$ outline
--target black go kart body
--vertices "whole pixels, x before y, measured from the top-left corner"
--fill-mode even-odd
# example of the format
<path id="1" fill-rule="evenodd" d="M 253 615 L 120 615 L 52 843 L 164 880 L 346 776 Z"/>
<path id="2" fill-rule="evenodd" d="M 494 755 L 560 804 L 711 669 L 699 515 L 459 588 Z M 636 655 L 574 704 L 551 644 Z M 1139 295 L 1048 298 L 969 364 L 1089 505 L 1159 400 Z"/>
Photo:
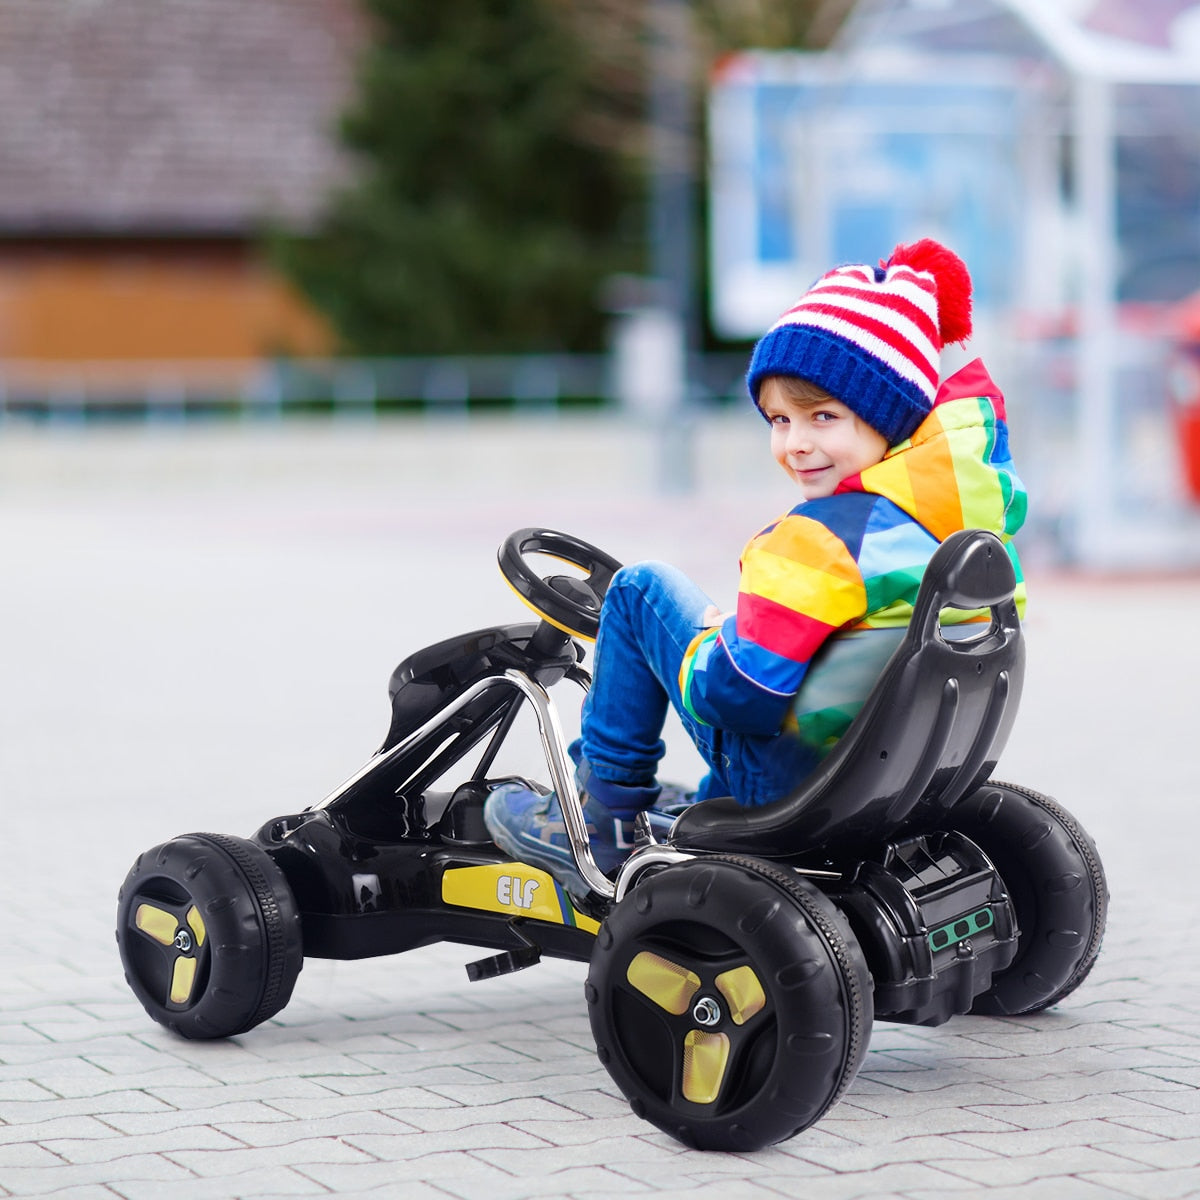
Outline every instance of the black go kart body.
<path id="1" fill-rule="evenodd" d="M 563 682 L 589 687 L 579 637 L 594 637 L 603 593 L 619 564 L 586 543 L 547 529 L 513 533 L 500 550 L 501 571 L 540 620 L 478 630 L 425 649 L 402 662 L 391 678 L 392 720 L 383 744 L 361 769 L 318 805 L 268 821 L 250 839 L 205 833 L 183 835 L 141 854 L 120 889 L 117 935 L 127 980 L 151 1016 L 185 1038 L 218 1038 L 244 1033 L 284 1008 L 306 956 L 345 959 L 392 954 L 443 940 L 492 951 L 466 968 L 473 981 L 534 965 L 543 954 L 590 963 L 584 991 L 599 1057 L 638 1115 L 698 1149 L 748 1150 L 778 1142 L 815 1124 L 848 1088 L 866 1052 L 872 1019 L 938 1025 L 958 1013 L 1023 1015 L 1050 1007 L 1078 987 L 1097 959 L 1106 919 L 1107 887 L 1095 845 L 1073 817 L 1045 795 L 990 779 L 1016 714 L 1025 664 L 1012 565 L 999 539 L 981 530 L 955 534 L 934 554 L 914 608 L 862 710 L 816 771 L 776 804 L 751 809 L 717 798 L 684 809 L 662 837 L 643 819 L 631 858 L 610 879 L 596 869 L 550 687 Z M 520 710 L 531 711 L 587 894 L 576 899 L 545 872 L 507 857 L 492 843 L 481 816 L 496 757 Z M 587 574 L 540 577 L 526 561 L 537 553 L 568 561 Z M 986 619 L 946 636 L 945 609 L 979 611 Z"/>

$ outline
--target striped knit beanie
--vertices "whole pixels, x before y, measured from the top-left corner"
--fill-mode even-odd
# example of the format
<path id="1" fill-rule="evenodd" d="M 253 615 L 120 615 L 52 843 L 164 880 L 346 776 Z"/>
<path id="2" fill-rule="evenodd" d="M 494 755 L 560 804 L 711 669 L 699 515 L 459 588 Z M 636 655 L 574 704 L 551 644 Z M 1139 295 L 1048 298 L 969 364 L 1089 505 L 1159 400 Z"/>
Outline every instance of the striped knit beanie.
<path id="1" fill-rule="evenodd" d="M 824 389 L 895 444 L 909 437 L 931 410 L 939 381 L 939 356 L 944 345 L 964 341 L 971 333 L 971 280 L 964 262 L 950 250 L 928 238 L 907 246 L 899 246 L 881 266 L 847 265 L 831 270 L 777 320 L 755 347 L 747 375 L 748 388 L 757 405 L 762 381 L 772 375 L 798 376 Z"/>

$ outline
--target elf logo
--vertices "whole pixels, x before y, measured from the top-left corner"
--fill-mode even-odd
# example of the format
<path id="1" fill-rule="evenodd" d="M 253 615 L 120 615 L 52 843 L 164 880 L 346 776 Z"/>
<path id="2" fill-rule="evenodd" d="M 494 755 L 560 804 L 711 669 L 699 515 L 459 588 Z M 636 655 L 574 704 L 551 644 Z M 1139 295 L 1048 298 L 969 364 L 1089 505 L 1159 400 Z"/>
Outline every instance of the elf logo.
<path id="1" fill-rule="evenodd" d="M 497 877 L 497 900 L 502 905 L 528 909 L 533 906 L 535 893 L 540 885 L 537 880 L 505 875 Z"/>

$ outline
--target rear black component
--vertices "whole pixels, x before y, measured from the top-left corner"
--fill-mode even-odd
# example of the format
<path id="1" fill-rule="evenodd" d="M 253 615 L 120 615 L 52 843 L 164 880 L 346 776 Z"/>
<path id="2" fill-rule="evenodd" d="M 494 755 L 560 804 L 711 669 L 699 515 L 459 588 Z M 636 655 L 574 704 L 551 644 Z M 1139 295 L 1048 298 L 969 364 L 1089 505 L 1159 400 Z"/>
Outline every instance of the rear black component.
<path id="1" fill-rule="evenodd" d="M 976 997 L 988 987 L 994 973 L 1010 964 L 1017 950 L 1017 931 L 1012 906 L 991 864 L 978 847 L 961 834 L 940 832 L 886 845 L 875 858 L 855 863 L 844 879 L 827 885 L 826 891 L 847 917 L 873 970 L 875 1015 L 897 1022 L 936 1025 L 971 1009 Z"/>

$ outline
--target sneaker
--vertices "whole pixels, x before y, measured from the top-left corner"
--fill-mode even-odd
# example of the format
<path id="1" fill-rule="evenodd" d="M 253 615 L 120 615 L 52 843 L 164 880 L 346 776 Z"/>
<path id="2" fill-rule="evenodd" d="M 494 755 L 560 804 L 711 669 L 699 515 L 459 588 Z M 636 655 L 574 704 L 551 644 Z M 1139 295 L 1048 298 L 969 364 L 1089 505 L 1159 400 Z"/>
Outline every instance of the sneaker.
<path id="1" fill-rule="evenodd" d="M 544 794 L 517 783 L 503 783 L 490 793 L 484 808 L 484 822 L 497 846 L 515 859 L 547 871 L 571 894 L 578 898 L 586 897 L 590 890 L 576 867 L 558 797 L 552 792 Z M 593 858 L 602 874 L 610 874 L 621 865 L 634 847 L 634 821 L 616 816 L 606 807 L 584 793 L 583 813 Z"/>

